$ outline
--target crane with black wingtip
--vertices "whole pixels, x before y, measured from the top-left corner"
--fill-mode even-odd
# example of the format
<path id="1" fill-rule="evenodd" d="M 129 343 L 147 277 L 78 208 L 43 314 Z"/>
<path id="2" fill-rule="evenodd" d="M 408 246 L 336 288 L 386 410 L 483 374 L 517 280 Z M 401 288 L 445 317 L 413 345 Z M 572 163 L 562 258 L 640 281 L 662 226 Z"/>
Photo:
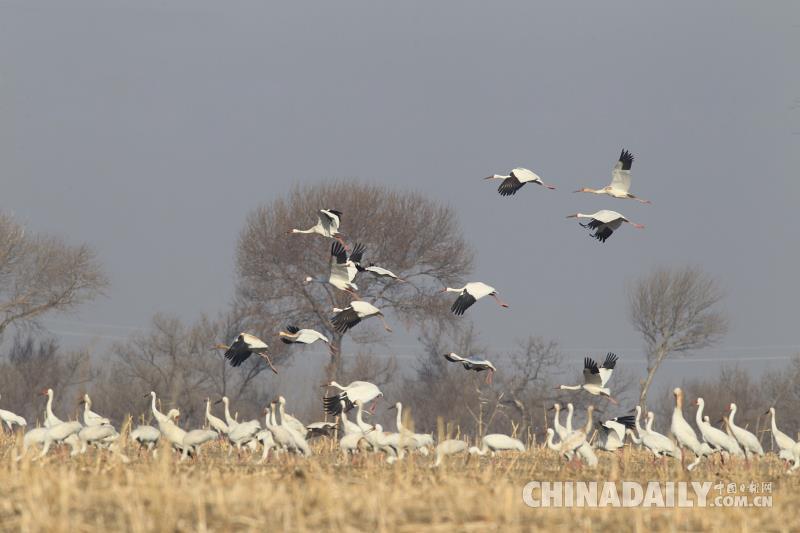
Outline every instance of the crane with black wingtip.
<path id="1" fill-rule="evenodd" d="M 530 170 L 525 168 L 515 168 L 507 175 L 494 174 L 483 179 L 486 180 L 503 180 L 498 188 L 498 193 L 502 196 L 512 196 L 527 183 L 534 183 L 551 190 L 556 189 L 551 185 L 545 184 L 539 176 Z"/>
<path id="2" fill-rule="evenodd" d="M 634 157 L 629 151 L 623 149 L 617 162 L 612 171 L 612 180 L 610 184 L 600 189 L 582 188 L 573 192 L 583 192 L 610 196 L 614 198 L 625 199 L 633 199 L 646 204 L 652 203 L 651 201 L 640 198 L 630 193 L 631 179 L 631 168 L 633 163 Z"/>

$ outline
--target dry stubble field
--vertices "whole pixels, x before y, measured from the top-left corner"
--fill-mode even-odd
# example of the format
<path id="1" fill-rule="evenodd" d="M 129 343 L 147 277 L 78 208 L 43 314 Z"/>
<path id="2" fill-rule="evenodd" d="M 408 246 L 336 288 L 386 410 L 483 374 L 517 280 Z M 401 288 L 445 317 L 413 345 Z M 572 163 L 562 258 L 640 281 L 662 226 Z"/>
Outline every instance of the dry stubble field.
<path id="1" fill-rule="evenodd" d="M 123 465 L 117 457 L 93 450 L 78 459 L 52 454 L 40 462 L 13 462 L 15 440 L 7 435 L 0 437 L 0 531 L 231 531 L 235 530 L 284 531 L 328 530 L 343 531 L 514 531 L 518 530 L 623 531 L 800 531 L 800 502 L 798 476 L 783 475 L 784 467 L 773 457 L 748 470 L 742 466 L 702 465 L 688 476 L 675 467 L 652 463 L 648 452 L 629 449 L 619 458 L 604 453 L 598 471 L 580 470 L 563 464 L 553 452 L 536 448 L 523 454 L 478 458 L 450 457 L 443 468 L 430 470 L 431 458 L 418 456 L 387 466 L 379 456 L 370 454 L 353 464 L 344 464 L 340 455 L 330 452 L 328 444 L 319 444 L 310 460 L 282 457 L 257 466 L 253 457 L 228 459 L 219 443 L 207 446 L 200 461 L 180 464 L 166 452 L 155 459 L 126 447 L 132 462 Z M 689 479 L 727 482 L 774 481 L 772 509 L 587 509 L 532 509 L 522 503 L 522 488 L 528 481 L 581 480 L 679 481 Z"/>

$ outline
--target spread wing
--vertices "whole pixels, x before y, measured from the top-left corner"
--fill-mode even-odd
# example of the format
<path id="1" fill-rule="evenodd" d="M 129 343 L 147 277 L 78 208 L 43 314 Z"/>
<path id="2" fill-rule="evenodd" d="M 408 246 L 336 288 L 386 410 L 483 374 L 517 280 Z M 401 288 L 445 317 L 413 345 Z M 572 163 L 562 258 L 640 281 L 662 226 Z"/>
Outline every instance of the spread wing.
<path id="1" fill-rule="evenodd" d="M 613 353 L 609 352 L 607 355 L 605 360 L 599 370 L 601 381 L 601 385 L 604 387 L 609 380 L 615 367 L 618 357 Z"/>
<path id="2" fill-rule="evenodd" d="M 599 373 L 599 369 L 597 363 L 592 359 L 588 357 L 584 359 L 584 368 L 583 372 L 584 380 L 586 384 L 593 384 L 601 386 L 601 379 Z"/>
<path id="3" fill-rule="evenodd" d="M 630 187 L 631 174 L 630 170 L 634 159 L 632 154 L 626 150 L 623 149 L 619 159 L 612 171 L 612 178 L 611 187 L 626 193 L 629 191 Z"/>
<path id="4" fill-rule="evenodd" d="M 604 242 L 613 234 L 613 230 L 607 226 L 603 226 L 602 228 L 591 235 L 591 237 L 595 238 L 600 242 Z"/>
<path id="5" fill-rule="evenodd" d="M 334 415 L 339 415 L 342 411 L 341 401 L 345 401 L 345 412 L 350 411 L 354 406 L 354 405 L 347 396 L 347 392 L 343 392 L 336 395 L 328 397 L 324 397 L 323 400 L 324 412 Z"/>
<path id="6" fill-rule="evenodd" d="M 626 429 L 633 429 L 635 426 L 635 417 L 632 415 L 628 415 L 608 420 L 602 423 L 602 426 L 608 430 L 614 432 L 621 441 L 624 439 Z"/>
<path id="7" fill-rule="evenodd" d="M 330 272 L 329 279 L 333 284 L 335 279 L 344 284 L 350 283 L 352 280 L 348 266 L 348 260 L 346 251 L 343 245 L 338 241 L 334 241 L 331 246 Z"/>
<path id="8" fill-rule="evenodd" d="M 444 358 L 451 362 L 461 362 L 465 360 L 461 357 L 454 353 L 446 353 L 448 354 L 444 354 Z"/>
<path id="9" fill-rule="evenodd" d="M 241 335 L 228 349 L 224 354 L 224 357 L 229 360 L 232 367 L 238 367 L 253 354 L 247 342 L 246 344 Z"/>
<path id="10" fill-rule="evenodd" d="M 319 221 L 325 228 L 329 229 L 331 233 L 337 233 L 340 224 L 342 212 L 332 209 L 323 209 L 319 211 Z"/>
<path id="11" fill-rule="evenodd" d="M 476 302 L 476 298 L 464 289 L 452 305 L 451 308 L 452 313 L 458 316 L 463 315 L 466 310 Z"/>
<path id="12" fill-rule="evenodd" d="M 341 311 L 332 318 L 331 322 L 337 332 L 342 334 L 344 333 L 359 323 L 361 319 L 355 311 L 351 308 L 346 308 Z"/>
<path id="13" fill-rule="evenodd" d="M 613 233 L 614 229 L 607 223 L 594 218 L 585 224 L 579 224 L 583 227 L 595 231 L 591 235 L 591 237 L 596 239 L 601 242 L 605 242 Z"/>
<path id="14" fill-rule="evenodd" d="M 362 263 L 363 257 L 364 252 L 365 254 L 366 249 L 365 245 L 360 243 L 356 243 L 354 249 L 350 255 L 350 259 L 353 263 L 358 264 Z"/>
<path id="15" fill-rule="evenodd" d="M 520 182 L 518 178 L 513 175 L 513 172 L 511 176 L 503 180 L 498 188 L 498 191 L 501 196 L 510 196 L 515 194 L 524 184 Z"/>

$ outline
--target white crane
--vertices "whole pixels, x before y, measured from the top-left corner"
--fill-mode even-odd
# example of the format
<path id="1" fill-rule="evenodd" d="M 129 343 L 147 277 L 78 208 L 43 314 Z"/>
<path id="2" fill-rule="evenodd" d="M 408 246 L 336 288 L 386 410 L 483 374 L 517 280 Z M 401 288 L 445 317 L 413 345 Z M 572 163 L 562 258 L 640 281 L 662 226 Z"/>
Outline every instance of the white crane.
<path id="1" fill-rule="evenodd" d="M 488 359 L 468 358 L 462 357 L 452 352 L 443 355 L 445 359 L 451 362 L 460 363 L 465 369 L 478 372 L 487 371 L 486 383 L 491 384 L 492 382 L 493 374 L 496 370 L 496 368 Z"/>
<path id="2" fill-rule="evenodd" d="M 402 422 L 402 411 L 403 407 L 401 402 L 397 402 L 388 409 L 396 409 L 396 432 L 388 434 L 388 443 L 397 450 L 402 460 L 406 450 L 411 451 L 419 449 L 420 450 L 425 449 L 426 451 L 422 453 L 426 455 L 427 449 L 424 446 L 421 441 L 417 439 L 417 435 L 405 427 Z M 428 435 L 423 436 L 428 437 Z"/>
<path id="3" fill-rule="evenodd" d="M 341 401 L 340 419 L 342 423 L 344 436 L 339 440 L 339 447 L 346 456 L 356 454 L 359 450 L 359 444 L 362 438 L 364 438 L 363 433 L 358 424 L 349 421 L 346 416 L 345 402 Z"/>
<path id="4" fill-rule="evenodd" d="M 160 419 L 156 417 L 161 434 L 169 441 L 172 447 L 180 452 L 184 452 L 183 440 L 187 432 L 175 424 L 174 420 L 177 420 L 180 416 L 180 411 L 177 409 L 171 409 L 167 414 Z"/>
<path id="5" fill-rule="evenodd" d="M 470 447 L 468 451 L 469 455 L 485 455 L 490 452 L 493 457 L 496 452 L 510 450 L 524 452 L 525 448 L 524 444 L 518 439 L 502 434 L 489 434 L 482 438 L 480 448 L 474 447 Z"/>
<path id="6" fill-rule="evenodd" d="M 163 414 L 157 407 L 157 397 L 155 392 L 151 391 L 148 395 L 144 395 L 146 399 L 149 395 L 151 398 L 151 411 L 153 415 L 157 422 L 161 422 L 167 419 L 167 415 Z"/>
<path id="7" fill-rule="evenodd" d="M 616 211 L 606 210 L 601 210 L 591 214 L 577 213 L 567 216 L 567 218 L 576 218 L 578 219 L 585 218 L 590 220 L 587 224 L 579 223 L 582 227 L 595 231 L 590 236 L 601 242 L 605 242 L 623 223 L 628 223 L 638 229 L 643 229 L 644 225 L 632 222 L 624 216 Z"/>
<path id="8" fill-rule="evenodd" d="M 27 431 L 23 438 L 23 448 L 22 453 L 13 459 L 18 462 L 23 459 L 27 454 L 30 447 L 35 446 L 43 446 L 47 435 L 48 428 L 42 427 L 38 427 Z"/>
<path id="9" fill-rule="evenodd" d="M 318 215 L 318 219 L 316 224 L 307 230 L 293 229 L 289 230 L 289 233 L 296 234 L 317 234 L 327 238 L 332 238 L 337 240 L 344 245 L 345 243 L 339 230 L 342 214 L 342 212 L 335 209 L 320 209 Z"/>
<path id="10" fill-rule="evenodd" d="M 302 329 L 292 325 L 288 325 L 285 331 L 280 331 L 279 336 L 281 341 L 286 344 L 301 344 L 310 345 L 317 341 L 321 341 L 326 344 L 333 353 L 337 350 L 332 346 L 328 337 L 317 331 L 312 329 Z"/>
<path id="11" fill-rule="evenodd" d="M 95 445 L 99 446 L 110 443 L 118 438 L 119 434 L 111 424 L 100 424 L 99 425 L 87 426 L 83 427 L 78 433 L 78 437 L 81 442 L 80 454 L 86 453 L 89 445 Z"/>
<path id="12" fill-rule="evenodd" d="M 42 391 L 41 395 L 47 396 L 47 400 L 45 410 L 45 414 L 44 427 L 47 428 L 63 423 L 63 421 L 54 414 L 52 408 L 54 393 L 53 389 L 47 388 Z"/>
<path id="13" fill-rule="evenodd" d="M 267 461 L 269 456 L 269 452 L 273 449 L 277 449 L 278 445 L 275 441 L 271 428 L 270 417 L 270 408 L 266 407 L 263 412 L 265 416 L 265 421 L 264 428 L 256 434 L 256 440 L 262 444 L 262 455 L 257 464 L 261 464 Z"/>
<path id="14" fill-rule="evenodd" d="M 272 433 L 274 441 L 279 448 L 285 451 L 296 451 L 296 446 L 295 439 L 287 429 L 281 425 L 277 423 L 276 419 L 277 403 L 272 401 L 268 419 L 269 423 L 268 428 Z"/>
<path id="15" fill-rule="evenodd" d="M 553 428 L 547 428 L 546 433 L 546 438 L 545 443 L 546 447 L 550 449 L 559 453 L 559 455 L 561 450 L 559 444 L 554 443 L 554 438 L 555 432 Z"/>
<path id="16" fill-rule="evenodd" d="M 149 425 L 140 425 L 130 432 L 130 437 L 131 441 L 136 442 L 141 447 L 145 447 L 152 452 L 154 457 L 157 456 L 157 450 L 155 449 L 161 436 L 161 432 L 156 428 Z"/>
<path id="17" fill-rule="evenodd" d="M 736 425 L 734 419 L 735 415 L 737 411 L 737 407 L 735 403 L 730 403 L 729 408 L 730 414 L 728 420 L 728 425 L 733 435 L 744 451 L 746 459 L 749 459 L 751 455 L 755 454 L 762 457 L 764 454 L 763 449 L 757 437 L 752 433 L 743 428 Z"/>
<path id="18" fill-rule="evenodd" d="M 592 429 L 593 421 L 593 416 L 594 406 L 590 404 L 587 408 L 587 420 L 585 426 L 576 430 L 572 431 L 561 441 L 560 450 L 563 455 L 568 456 L 578 451 L 583 445 L 588 443 L 588 437 Z"/>
<path id="19" fill-rule="evenodd" d="M 311 450 L 305 438 L 306 431 L 305 426 L 296 419 L 290 416 L 285 413 L 285 399 L 280 395 L 278 406 L 279 412 L 281 419 L 280 425 L 288 431 L 294 442 L 294 448 L 298 453 L 306 457 L 311 456 Z M 293 422 L 290 423 L 290 417 Z"/>
<path id="20" fill-rule="evenodd" d="M 580 447 L 579 445 L 577 452 L 582 462 L 591 468 L 596 468 L 598 464 L 598 459 L 591 446 L 584 442 Z M 561 445 L 553 443 L 553 440 L 555 433 L 552 428 L 548 428 L 546 432 L 546 445 L 548 448 L 561 454 Z M 567 459 L 571 459 L 573 456 L 572 451 L 568 454 L 563 454 Z"/>
<path id="21" fill-rule="evenodd" d="M 211 402 L 210 398 L 206 398 L 205 418 L 210 428 L 215 431 L 220 435 L 226 435 L 230 429 L 227 423 L 221 419 L 215 416 L 211 412 Z"/>
<path id="22" fill-rule="evenodd" d="M 359 426 L 355 422 L 351 422 L 347 417 L 346 413 L 348 408 L 347 404 L 344 400 L 340 400 L 340 407 L 339 416 L 341 420 L 343 426 L 343 430 L 345 435 L 349 435 L 354 434 L 363 435 L 363 434 Z"/>
<path id="23" fill-rule="evenodd" d="M 431 467 L 434 468 L 438 467 L 442 464 L 444 457 L 467 451 L 467 444 L 465 441 L 458 439 L 448 439 L 441 442 L 436 446 L 435 455 L 436 459 Z"/>
<path id="24" fill-rule="evenodd" d="M 337 289 L 348 292 L 357 296 L 358 286 L 353 282 L 358 271 L 356 264 L 360 260 L 365 247 L 361 244 L 356 244 L 352 254 L 348 255 L 344 245 L 338 242 L 334 242 L 331 246 L 329 265 L 329 273 L 327 279 L 308 276 L 304 279 L 304 285 L 312 282 L 323 283 L 328 283 Z"/>
<path id="25" fill-rule="evenodd" d="M 624 441 L 627 430 L 632 430 L 635 426 L 634 415 L 626 415 L 603 421 L 600 423 L 597 436 L 596 447 L 605 451 L 613 452 L 621 449 L 624 445 Z"/>
<path id="26" fill-rule="evenodd" d="M 385 432 L 380 424 L 376 424 L 371 432 L 365 436 L 372 444 L 374 453 L 379 451 L 384 453 L 387 463 L 392 464 L 399 458 L 397 448 L 390 442 L 389 435 Z"/>
<path id="27" fill-rule="evenodd" d="M 573 407 L 571 403 L 567 404 L 567 424 L 569 429 L 561 425 L 561 420 L 558 419 L 561 417 L 561 404 L 557 402 L 549 409 L 556 412 L 553 415 L 553 426 L 558 436 L 559 440 L 564 440 L 572 431 L 572 415 Z"/>
<path id="28" fill-rule="evenodd" d="M 791 452 L 797 442 L 793 439 L 783 432 L 778 429 L 776 423 L 776 412 L 774 407 L 770 407 L 765 414 L 771 415 L 771 431 L 775 441 L 780 451 L 787 450 Z"/>
<path id="29" fill-rule="evenodd" d="M 366 404 L 384 395 L 375 384 L 364 381 L 354 381 L 345 386 L 340 384 L 335 381 L 332 381 L 324 387 L 333 387 L 338 388 L 341 392 L 332 396 L 323 397 L 323 403 L 325 412 L 335 415 L 341 413 L 341 402 L 343 401 L 345 405 L 345 410 L 348 411 L 358 402 Z M 374 412 L 374 404 L 372 409 Z"/>
<path id="30" fill-rule="evenodd" d="M 228 434 L 228 438 L 233 445 L 237 448 L 237 452 L 241 453 L 242 446 L 246 445 L 255 440 L 255 436 L 261 429 L 260 422 L 257 420 L 251 420 L 249 421 L 241 422 L 231 428 Z"/>
<path id="31" fill-rule="evenodd" d="M 359 452 L 359 445 L 361 441 L 364 437 L 362 433 L 358 432 L 344 435 L 339 441 L 339 447 L 345 455 L 352 455 Z"/>
<path id="32" fill-rule="evenodd" d="M 691 471 L 699 464 L 705 454 L 705 452 L 692 427 L 685 419 L 682 412 L 684 396 L 682 389 L 676 388 L 672 391 L 675 398 L 675 404 L 672 416 L 670 430 L 680 446 L 685 449 L 689 449 L 695 456 L 695 460 L 687 466 L 687 470 Z M 682 465 L 684 456 L 682 453 Z"/>
<path id="33" fill-rule="evenodd" d="M 79 453 L 80 447 L 80 443 L 77 437 L 78 432 L 83 428 L 82 423 L 75 421 L 70 421 L 57 424 L 47 429 L 44 438 L 44 445 L 40 454 L 33 460 L 37 460 L 46 456 L 52 444 L 59 444 L 65 442 L 70 445 L 71 451 L 70 455 L 73 456 Z M 75 437 L 73 442 L 67 441 L 71 437 Z"/>
<path id="34" fill-rule="evenodd" d="M 507 308 L 510 306 L 500 299 L 495 288 L 481 282 L 471 282 L 460 288 L 455 288 L 445 287 L 439 292 L 452 292 L 459 293 L 459 295 L 451 306 L 451 312 L 459 317 L 478 300 L 487 296 L 491 296 L 502 308 Z"/>
<path id="35" fill-rule="evenodd" d="M 400 402 L 396 402 L 394 407 L 397 411 L 396 422 L 398 432 L 411 434 L 414 438 L 419 448 L 423 455 L 427 455 L 427 446 L 433 446 L 433 438 L 431 434 L 423 433 L 415 433 L 408 429 L 402 422 L 402 411 L 403 407 Z"/>
<path id="36" fill-rule="evenodd" d="M 567 434 L 571 434 L 573 431 L 573 427 L 572 422 L 574 411 L 574 407 L 572 403 L 568 401 L 567 406 L 567 416 L 565 420 L 565 424 L 564 426 Z"/>
<path id="37" fill-rule="evenodd" d="M 703 418 L 704 400 L 701 396 L 694 401 L 697 408 L 695 420 L 704 441 L 714 448 L 718 450 L 726 452 L 730 455 L 739 457 L 743 457 L 744 455 L 737 441 L 726 433 L 712 426 L 707 420 L 708 417 Z"/>
<path id="38" fill-rule="evenodd" d="M 286 400 L 282 395 L 278 399 L 281 418 L 281 423 L 304 438 L 308 431 L 305 425 L 299 420 L 293 416 L 285 412 L 285 406 Z"/>
<path id="39" fill-rule="evenodd" d="M 48 397 L 45 410 L 44 428 L 54 427 L 65 422 L 54 414 L 52 407 L 54 395 L 53 389 L 47 388 L 42 391 L 41 395 Z M 64 441 L 70 446 L 71 450 L 76 451 L 80 448 L 80 443 L 78 437 L 74 433 L 68 435 Z"/>
<path id="40" fill-rule="evenodd" d="M 619 403 L 611 395 L 610 389 L 606 387 L 615 367 L 618 357 L 613 353 L 609 352 L 602 366 L 598 366 L 597 362 L 587 356 L 584 360 L 584 367 L 583 371 L 584 383 L 579 385 L 561 385 L 555 388 L 558 390 L 579 390 L 583 389 L 593 395 L 603 396 L 613 403 Z"/>
<path id="41" fill-rule="evenodd" d="M 218 438 L 218 434 L 216 431 L 205 429 L 195 429 L 187 432 L 182 441 L 182 449 L 181 461 L 185 460 L 187 457 L 191 456 L 196 459 L 199 457 L 201 446 Z"/>
<path id="42" fill-rule="evenodd" d="M 682 460 L 681 450 L 675 444 L 672 440 L 652 429 L 654 418 L 654 413 L 650 410 L 647 414 L 647 421 L 645 431 L 641 433 L 641 427 L 636 427 L 640 432 L 640 436 L 643 445 L 647 448 L 656 456 L 666 457 L 667 456 Z M 636 406 L 636 414 L 637 422 L 640 415 L 641 410 L 640 406 Z"/>
<path id="43" fill-rule="evenodd" d="M 253 335 L 243 332 L 241 332 L 231 345 L 218 344 L 213 348 L 225 350 L 224 357 L 230 361 L 231 366 L 238 367 L 254 353 L 266 361 L 271 370 L 276 374 L 278 373 L 271 360 L 267 352 L 269 347 L 264 341 Z"/>
<path id="44" fill-rule="evenodd" d="M 631 168 L 633 163 L 634 157 L 631 153 L 623 149 L 617 162 L 612 171 L 612 180 L 610 184 L 600 189 L 582 188 L 573 192 L 584 192 L 611 196 L 612 198 L 629 199 L 634 199 L 640 202 L 648 204 L 653 202 L 636 197 L 629 192 L 631 183 Z"/>
<path id="45" fill-rule="evenodd" d="M 375 316 L 380 317 L 387 332 L 393 331 L 388 325 L 382 312 L 375 306 L 367 302 L 358 300 L 353 300 L 349 306 L 343 309 L 335 308 L 333 310 L 335 314 L 331 319 L 331 323 L 336 331 L 341 334 L 345 333 L 363 320 Z"/>
<path id="46" fill-rule="evenodd" d="M 367 249 L 362 246 L 359 254 L 354 253 L 349 257 L 354 264 L 358 272 L 363 272 L 371 274 L 377 277 L 388 278 L 400 282 L 405 282 L 405 281 L 389 270 L 371 263 L 366 266 L 363 263 L 363 255 Z"/>
<path id="47" fill-rule="evenodd" d="M 224 407 L 224 414 L 228 428 L 228 433 L 234 427 L 239 424 L 238 423 L 235 418 L 231 416 L 229 406 L 229 399 L 227 396 L 223 396 L 223 397 L 215 402 L 215 404 L 219 403 L 223 403 Z"/>
<path id="48" fill-rule="evenodd" d="M 375 428 L 373 425 L 366 423 L 363 419 L 363 402 L 356 400 L 355 404 L 357 408 L 356 422 L 362 434 L 370 445 L 373 451 L 377 451 L 377 444 L 374 432 Z"/>
<path id="49" fill-rule="evenodd" d="M 6 410 L 0 409 L 0 431 L 2 431 L 2 424 L 5 423 L 9 430 L 9 431 L 14 432 L 14 425 L 21 427 L 26 427 L 27 423 L 24 418 L 10 411 Z"/>
<path id="50" fill-rule="evenodd" d="M 88 394 L 84 394 L 79 402 L 84 405 L 84 413 L 83 411 L 84 425 L 90 427 L 97 426 L 110 425 L 110 420 L 96 413 L 91 410 L 92 402 Z"/>
<path id="51" fill-rule="evenodd" d="M 530 170 L 525 168 L 515 168 L 507 175 L 502 175 L 494 174 L 483 179 L 486 180 L 503 180 L 498 188 L 498 193 L 502 196 L 510 196 L 514 194 L 527 183 L 534 183 L 551 190 L 555 190 L 554 186 L 545 184 L 539 176 Z"/>

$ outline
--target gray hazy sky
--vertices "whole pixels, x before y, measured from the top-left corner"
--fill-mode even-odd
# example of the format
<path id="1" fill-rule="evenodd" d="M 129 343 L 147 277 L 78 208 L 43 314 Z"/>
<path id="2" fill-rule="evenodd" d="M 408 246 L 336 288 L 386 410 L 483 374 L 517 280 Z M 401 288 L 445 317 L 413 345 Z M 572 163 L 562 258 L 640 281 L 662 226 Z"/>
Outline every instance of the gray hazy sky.
<path id="1" fill-rule="evenodd" d="M 296 182 L 348 177 L 412 188 L 455 207 L 479 255 L 474 279 L 492 283 L 513 306 L 509 312 L 483 302 L 469 312 L 481 325 L 483 339 L 501 351 L 513 338 L 535 334 L 558 340 L 577 361 L 585 348 L 619 350 L 623 359 L 641 357 L 641 342 L 626 316 L 625 285 L 657 265 L 699 264 L 726 288 L 731 329 L 721 348 L 705 352 L 700 366 L 672 365 L 673 374 L 713 371 L 720 358 L 783 357 L 799 349 L 800 247 L 793 213 L 800 199 L 797 171 L 800 166 L 800 8 L 797 3 L 679 2 L 647 7 L 638 2 L 537 3 L 531 2 L 405 2 L 379 6 L 374 2 L 295 2 L 265 6 L 264 2 L 110 1 L 37 2 L 26 0 L 0 3 L 0 208 L 12 211 L 29 227 L 93 245 L 113 280 L 109 296 L 83 308 L 79 315 L 47 322 L 57 333 L 114 337 L 147 324 L 154 311 L 165 311 L 188 319 L 224 308 L 234 292 L 234 247 L 247 211 L 285 193 Z M 655 201 L 653 206 L 571 193 L 577 186 L 604 186 L 622 146 L 634 152 L 633 192 Z M 640 231 L 625 226 L 602 246 L 564 215 L 613 208 L 648 227 Z M 527 186 L 513 198 L 501 198 L 483 176 L 526 165 L 560 188 L 554 192 Z M 401 333 L 397 352 L 415 352 Z M 756 369 L 774 359 L 746 363 Z"/>

